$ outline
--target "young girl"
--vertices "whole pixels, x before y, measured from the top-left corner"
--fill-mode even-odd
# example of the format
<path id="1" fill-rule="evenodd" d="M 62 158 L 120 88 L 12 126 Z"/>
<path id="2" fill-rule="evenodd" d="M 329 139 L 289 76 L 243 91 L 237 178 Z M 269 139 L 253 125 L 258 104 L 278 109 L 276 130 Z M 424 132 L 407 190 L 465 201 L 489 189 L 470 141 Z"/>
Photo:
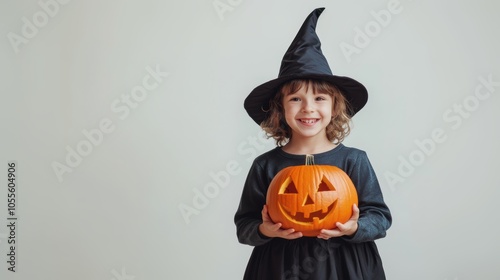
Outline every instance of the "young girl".
<path id="1" fill-rule="evenodd" d="M 374 240 L 385 236 L 391 224 L 390 212 L 384 201 L 376 176 L 364 151 L 344 146 L 341 142 L 349 132 L 350 118 L 363 107 L 367 100 L 367 92 L 364 86 L 351 78 L 332 75 L 327 62 L 321 52 L 319 39 L 315 32 L 316 21 L 324 8 L 313 10 L 306 20 L 283 58 L 279 77 L 254 89 L 245 101 L 245 107 L 250 116 L 278 143 L 276 148 L 259 156 L 254 160 L 245 183 L 239 207 L 235 216 L 238 238 L 241 243 L 255 246 L 245 272 L 244 279 L 261 280 L 309 279 L 333 280 L 366 279 L 374 280 L 385 279 L 382 263 Z M 335 229 L 323 229 L 317 237 L 306 237 L 292 229 L 282 229 L 280 223 L 275 223 L 270 219 L 265 205 L 267 189 L 274 176 L 285 167 L 304 164 L 306 154 L 313 154 L 316 165 L 336 165 L 348 174 L 357 189 L 359 205 L 352 205 L 353 215 L 345 224 L 337 223 Z"/>

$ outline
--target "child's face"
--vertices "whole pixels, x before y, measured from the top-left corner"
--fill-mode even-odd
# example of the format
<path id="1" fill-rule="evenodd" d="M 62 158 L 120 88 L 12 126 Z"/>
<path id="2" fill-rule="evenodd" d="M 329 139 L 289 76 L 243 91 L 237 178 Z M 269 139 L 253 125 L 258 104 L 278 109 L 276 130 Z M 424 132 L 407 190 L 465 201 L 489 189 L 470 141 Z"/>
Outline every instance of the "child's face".
<path id="1" fill-rule="evenodd" d="M 329 94 L 320 92 L 314 93 L 312 87 L 305 84 L 296 92 L 283 96 L 283 104 L 285 119 L 292 131 L 292 138 L 303 138 L 320 137 L 321 139 L 326 137 L 326 128 L 331 121 L 332 117 L 333 99 Z"/>

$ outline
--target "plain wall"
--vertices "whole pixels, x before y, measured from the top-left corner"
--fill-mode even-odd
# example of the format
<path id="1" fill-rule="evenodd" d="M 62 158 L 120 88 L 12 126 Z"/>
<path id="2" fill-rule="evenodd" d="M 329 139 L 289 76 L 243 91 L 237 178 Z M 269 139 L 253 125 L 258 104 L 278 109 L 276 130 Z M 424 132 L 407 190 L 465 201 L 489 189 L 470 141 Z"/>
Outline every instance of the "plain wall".
<path id="1" fill-rule="evenodd" d="M 273 141 L 267 140 L 243 109 L 243 100 L 255 86 L 276 77 L 282 57 L 306 16 L 316 7 L 326 7 L 316 27 L 324 52 L 335 74 L 356 78 L 369 89 L 369 103 L 353 120 L 353 131 L 343 144 L 366 150 L 375 169 L 394 220 L 386 238 L 377 241 L 388 279 L 497 279 L 499 274 L 500 228 L 496 221 L 496 200 L 500 194 L 498 176 L 500 83 L 498 1 L 473 1 L 303 1 L 295 0 L 261 1 L 225 0 L 211 1 L 40 1 L 0 1 L 1 146 L 0 195 L 0 278 L 8 280 L 101 279 L 241 279 L 252 248 L 237 242 L 233 217 L 252 158 L 274 147 Z M 7 162 L 17 161 L 16 214 L 16 273 L 8 271 L 9 237 L 7 203 Z"/>

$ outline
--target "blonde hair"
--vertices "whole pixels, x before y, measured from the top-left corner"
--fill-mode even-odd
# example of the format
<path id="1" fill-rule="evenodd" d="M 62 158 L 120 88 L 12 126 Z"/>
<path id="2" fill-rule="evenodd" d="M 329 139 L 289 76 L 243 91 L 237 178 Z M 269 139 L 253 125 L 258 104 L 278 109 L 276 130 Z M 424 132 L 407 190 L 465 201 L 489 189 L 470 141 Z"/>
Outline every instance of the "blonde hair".
<path id="1" fill-rule="evenodd" d="M 311 87 L 314 93 L 320 92 L 325 93 L 331 96 L 333 101 L 332 112 L 332 119 L 326 128 L 326 135 L 329 141 L 337 144 L 343 141 L 350 131 L 350 126 L 349 105 L 341 91 L 333 84 L 321 80 L 305 79 L 297 79 L 288 82 L 281 86 L 276 95 L 269 102 L 269 115 L 261 124 L 261 126 L 269 138 L 274 138 L 277 146 L 283 146 L 288 142 L 292 135 L 291 130 L 285 120 L 283 104 L 283 97 L 295 93 L 304 86 L 307 88 Z"/>

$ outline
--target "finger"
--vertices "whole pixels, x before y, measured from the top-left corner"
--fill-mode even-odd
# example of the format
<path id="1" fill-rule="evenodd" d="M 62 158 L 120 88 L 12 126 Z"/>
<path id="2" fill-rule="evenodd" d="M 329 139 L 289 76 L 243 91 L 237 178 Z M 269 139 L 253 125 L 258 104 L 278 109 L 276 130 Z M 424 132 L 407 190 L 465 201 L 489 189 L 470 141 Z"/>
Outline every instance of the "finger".
<path id="1" fill-rule="evenodd" d="M 352 218 L 350 219 L 354 219 L 358 220 L 359 218 L 360 211 L 356 204 L 353 204 L 352 210 L 353 210 Z"/>
<path id="2" fill-rule="evenodd" d="M 342 235 L 340 231 L 336 229 L 329 230 L 323 229 L 319 232 L 321 233 L 317 236 L 320 238 L 327 239 L 334 237 L 338 237 Z"/>
<path id="3" fill-rule="evenodd" d="M 282 237 L 286 239 L 295 239 L 299 238 L 303 236 L 302 232 L 296 232 L 293 230 L 292 232 L 288 233 L 283 236 Z"/>
<path id="4" fill-rule="evenodd" d="M 346 235 L 350 236 L 356 233 L 356 232 L 358 228 L 358 224 L 357 220 L 352 219 L 345 223 L 346 224 L 338 223 L 336 224 L 339 231 L 340 231 L 341 235 Z"/>
<path id="5" fill-rule="evenodd" d="M 319 235 L 318 238 L 326 240 L 329 240 L 331 237 L 323 235 Z"/>
<path id="6" fill-rule="evenodd" d="M 265 205 L 264 205 L 261 212 L 263 216 L 268 214 L 267 210 L 267 206 Z"/>
<path id="7" fill-rule="evenodd" d="M 282 232 L 283 236 L 291 235 L 291 234 L 295 233 L 295 229 L 291 228 L 289 229 L 283 229 Z"/>
<path id="8" fill-rule="evenodd" d="M 288 238 L 289 240 L 301 238 L 303 236 L 301 232 L 298 232 L 294 233 L 290 235 L 287 236 L 287 240 Z"/>
<path id="9" fill-rule="evenodd" d="M 265 221 L 271 221 L 271 219 L 269 215 L 267 210 L 267 206 L 265 205 L 264 205 L 262 210 L 261 212 L 262 216 L 262 220 Z"/>
<path id="10" fill-rule="evenodd" d="M 338 237 L 336 236 L 324 235 L 322 234 L 318 236 L 318 238 L 326 240 L 329 240 L 331 238 Z"/>
<path id="11" fill-rule="evenodd" d="M 350 227 L 346 224 L 348 223 L 344 224 L 343 224 L 339 222 L 336 223 L 336 224 L 338 231 L 342 233 L 350 229 Z"/>
<path id="12" fill-rule="evenodd" d="M 271 226 L 270 227 L 271 230 L 274 231 L 279 231 L 282 225 L 281 223 L 277 223 L 275 224 L 274 224 Z"/>

